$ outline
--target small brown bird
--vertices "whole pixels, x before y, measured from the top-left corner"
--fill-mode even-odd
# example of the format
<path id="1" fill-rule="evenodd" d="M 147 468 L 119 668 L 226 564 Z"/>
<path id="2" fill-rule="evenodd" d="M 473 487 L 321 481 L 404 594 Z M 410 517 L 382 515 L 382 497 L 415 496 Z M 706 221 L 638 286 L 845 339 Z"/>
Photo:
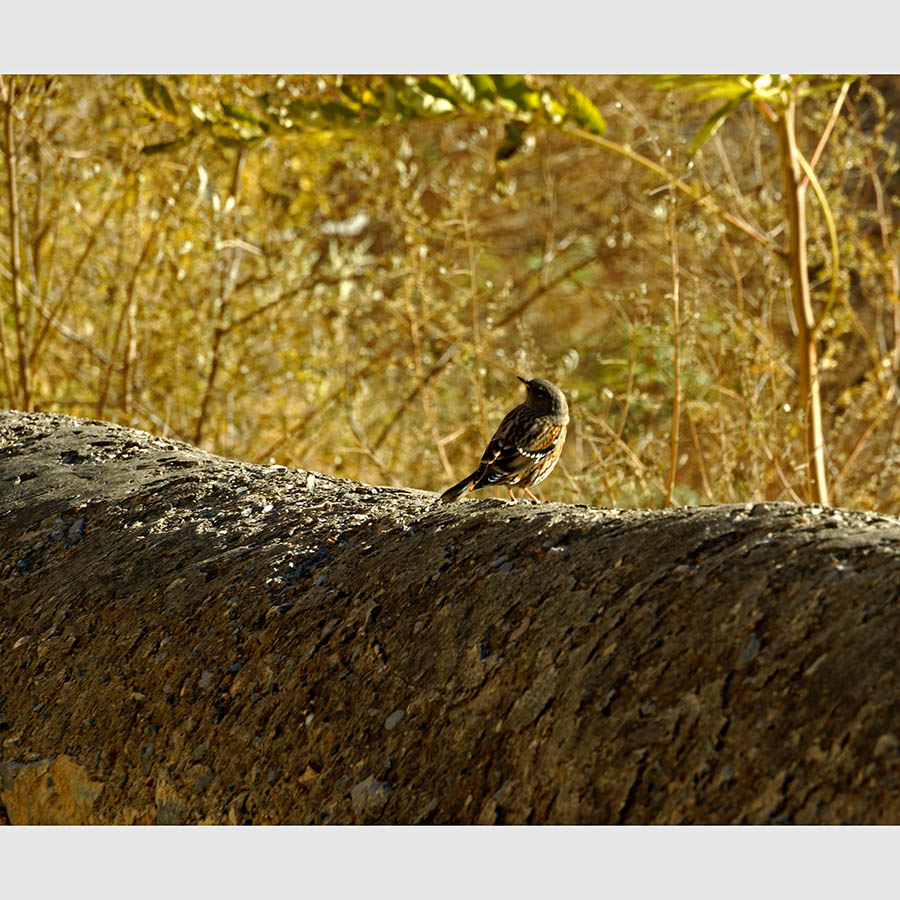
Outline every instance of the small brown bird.
<path id="1" fill-rule="evenodd" d="M 489 443 L 475 472 L 444 492 L 440 499 L 446 503 L 456 500 L 468 491 L 494 485 L 506 485 L 511 499 L 515 500 L 511 486 L 519 486 L 535 504 L 540 501 L 528 488 L 539 483 L 548 476 L 558 461 L 564 445 L 569 417 L 567 401 L 561 390 L 549 381 L 542 379 L 530 380 L 517 376 L 527 387 L 526 401 L 512 410 L 505 416 Z"/>

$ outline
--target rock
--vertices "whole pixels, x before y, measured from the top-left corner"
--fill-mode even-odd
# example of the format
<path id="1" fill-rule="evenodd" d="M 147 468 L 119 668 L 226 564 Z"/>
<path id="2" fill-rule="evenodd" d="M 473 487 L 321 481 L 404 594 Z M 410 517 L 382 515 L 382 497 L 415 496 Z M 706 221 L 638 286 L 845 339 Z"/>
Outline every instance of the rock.
<path id="1" fill-rule="evenodd" d="M 390 786 L 377 780 L 373 775 L 355 785 L 351 790 L 351 800 L 354 813 L 361 820 L 368 821 L 380 814 L 393 792 Z"/>
<path id="2" fill-rule="evenodd" d="M 761 643 L 756 634 L 751 634 L 737 661 L 738 668 L 742 668 L 746 666 L 757 657 L 761 649 Z"/>
<path id="3" fill-rule="evenodd" d="M 214 770 L 210 768 L 201 773 L 195 780 L 194 786 L 196 791 L 201 792 L 206 791 L 212 783 L 215 778 L 215 774 Z"/>
<path id="4" fill-rule="evenodd" d="M 155 745 L 152 743 L 141 746 L 140 750 L 141 770 L 143 775 L 146 776 L 150 773 L 152 766 L 152 762 L 155 751 Z"/>
<path id="5" fill-rule="evenodd" d="M 895 673 L 900 669 L 900 521 L 894 517 L 777 503 L 657 510 L 614 510 L 477 500 L 444 505 L 425 492 L 358 485 L 322 474 L 307 491 L 307 473 L 228 461 L 180 443 L 97 422 L 0 410 L 0 744 L 3 756 L 0 806 L 15 823 L 478 823 L 900 823 Z"/>
<path id="6" fill-rule="evenodd" d="M 197 762 L 203 759 L 209 747 L 209 742 L 203 742 L 195 748 L 191 758 L 192 762 Z"/>
<path id="7" fill-rule="evenodd" d="M 94 820 L 93 806 L 104 787 L 103 783 L 91 780 L 85 766 L 76 763 L 65 754 L 53 759 L 46 759 L 28 763 L 0 762 L 0 806 L 5 808 L 10 824 L 29 824 L 37 822 L 48 825 L 84 824 Z"/>

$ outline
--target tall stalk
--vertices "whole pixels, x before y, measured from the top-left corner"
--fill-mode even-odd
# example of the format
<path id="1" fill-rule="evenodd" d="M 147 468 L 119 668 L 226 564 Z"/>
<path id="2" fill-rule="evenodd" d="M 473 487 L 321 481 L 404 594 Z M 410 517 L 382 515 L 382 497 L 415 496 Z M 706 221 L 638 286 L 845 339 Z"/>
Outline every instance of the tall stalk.
<path id="1" fill-rule="evenodd" d="M 667 227 L 670 249 L 672 276 L 672 320 L 673 374 L 672 421 L 670 432 L 670 454 L 669 469 L 666 484 L 665 507 L 671 507 L 678 466 L 678 454 L 682 387 L 681 382 L 680 343 L 680 277 L 678 255 L 676 211 L 676 198 L 674 189 L 670 189 L 669 199 L 670 203 L 669 221 Z"/>
<path id="2" fill-rule="evenodd" d="M 824 439 L 816 342 L 816 324 L 811 301 L 808 275 L 807 254 L 806 186 L 796 144 L 795 119 L 795 103 L 792 97 L 783 109 L 778 111 L 774 124 L 778 136 L 787 210 L 788 232 L 787 260 L 789 265 L 791 298 L 797 329 L 798 386 L 800 403 L 804 413 L 804 436 L 807 477 L 808 500 L 824 504 L 829 503 L 824 454 Z"/>
<path id="3" fill-rule="evenodd" d="M 5 144 L 4 149 L 6 158 L 9 220 L 11 291 L 12 308 L 16 342 L 16 356 L 19 380 L 18 401 L 24 411 L 32 410 L 31 385 L 31 372 L 28 362 L 27 338 L 23 304 L 20 241 L 20 220 L 18 186 L 17 150 L 15 138 L 13 109 L 15 97 L 15 80 L 11 77 L 8 85 L 2 85 L 5 103 Z M 11 393 L 10 402 L 15 401 Z"/>

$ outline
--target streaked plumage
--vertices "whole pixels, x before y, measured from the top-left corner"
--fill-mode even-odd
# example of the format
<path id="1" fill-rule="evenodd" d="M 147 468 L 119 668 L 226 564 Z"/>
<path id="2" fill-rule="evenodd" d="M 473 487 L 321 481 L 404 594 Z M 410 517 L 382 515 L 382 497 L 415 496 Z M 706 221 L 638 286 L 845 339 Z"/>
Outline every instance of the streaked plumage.
<path id="1" fill-rule="evenodd" d="M 540 502 L 528 488 L 539 483 L 549 475 L 560 457 L 564 444 L 569 418 L 567 402 L 561 390 L 550 382 L 543 379 L 528 380 L 520 377 L 527 390 L 526 401 L 512 410 L 504 417 L 489 443 L 475 472 L 441 494 L 441 501 L 448 502 L 456 500 L 468 491 L 494 485 L 507 485 L 511 499 L 515 499 L 511 487 L 518 486 L 535 502 Z"/>

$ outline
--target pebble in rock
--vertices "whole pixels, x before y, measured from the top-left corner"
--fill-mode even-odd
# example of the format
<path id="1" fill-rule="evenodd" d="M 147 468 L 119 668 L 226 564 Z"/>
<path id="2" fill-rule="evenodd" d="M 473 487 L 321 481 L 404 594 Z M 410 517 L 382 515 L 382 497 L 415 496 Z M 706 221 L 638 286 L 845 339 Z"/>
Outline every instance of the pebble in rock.
<path id="1" fill-rule="evenodd" d="M 351 800 L 354 811 L 358 813 L 373 812 L 380 810 L 386 803 L 392 792 L 391 786 L 377 780 L 374 776 L 370 776 L 351 788 Z"/>

